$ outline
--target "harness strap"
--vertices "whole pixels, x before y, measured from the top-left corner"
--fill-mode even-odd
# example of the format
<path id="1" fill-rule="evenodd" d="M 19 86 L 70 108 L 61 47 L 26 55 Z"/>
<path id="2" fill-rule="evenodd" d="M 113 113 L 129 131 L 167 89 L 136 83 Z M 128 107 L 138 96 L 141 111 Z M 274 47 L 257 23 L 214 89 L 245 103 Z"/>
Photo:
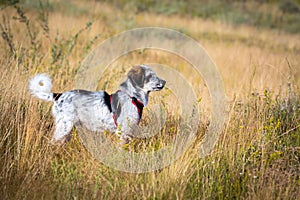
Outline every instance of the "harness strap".
<path id="1" fill-rule="evenodd" d="M 132 101 L 132 104 L 136 106 L 138 111 L 139 116 L 139 120 L 140 120 L 142 116 L 142 112 L 144 107 L 143 103 L 136 98 L 135 97 L 131 97 Z"/>
<path id="2" fill-rule="evenodd" d="M 116 126 L 118 126 L 117 121 L 117 120 L 116 116 L 115 111 L 110 110 L 112 111 L 110 112 L 114 112 L 113 113 L 113 119 Z M 113 96 L 111 94 L 110 96 L 110 105 L 111 105 L 113 100 Z"/>
<path id="3" fill-rule="evenodd" d="M 108 94 L 108 93 L 104 91 L 104 102 L 105 104 L 108 108 L 110 112 L 112 112 L 112 108 L 111 104 L 112 98 L 111 100 L 112 96 Z"/>

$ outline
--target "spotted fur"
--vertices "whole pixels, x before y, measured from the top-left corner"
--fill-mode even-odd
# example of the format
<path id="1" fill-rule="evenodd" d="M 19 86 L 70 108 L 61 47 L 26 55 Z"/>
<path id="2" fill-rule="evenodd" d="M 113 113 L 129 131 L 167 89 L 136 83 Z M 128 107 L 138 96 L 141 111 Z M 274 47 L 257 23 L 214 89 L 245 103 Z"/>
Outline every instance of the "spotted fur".
<path id="1" fill-rule="evenodd" d="M 120 90 L 110 95 L 103 91 L 99 91 L 95 92 L 83 90 L 73 90 L 62 93 L 52 93 L 51 90 L 52 85 L 51 80 L 46 74 L 39 74 L 29 80 L 29 89 L 32 95 L 40 99 L 54 102 L 52 109 L 52 113 L 55 119 L 56 126 L 52 141 L 55 142 L 64 142 L 70 137 L 69 133 L 74 125 L 78 125 L 83 126 L 92 131 L 102 131 L 107 130 L 115 133 L 119 135 L 121 140 L 128 142 L 128 140 L 131 136 L 131 129 L 138 125 L 142 115 L 141 114 L 142 106 L 147 106 L 149 94 L 152 91 L 157 91 L 162 89 L 166 82 L 157 76 L 153 70 L 149 66 L 143 65 L 133 67 L 128 73 L 126 81 L 120 85 Z M 121 135 L 118 131 L 118 125 L 120 127 Z M 132 100 L 135 99 L 135 104 Z"/>

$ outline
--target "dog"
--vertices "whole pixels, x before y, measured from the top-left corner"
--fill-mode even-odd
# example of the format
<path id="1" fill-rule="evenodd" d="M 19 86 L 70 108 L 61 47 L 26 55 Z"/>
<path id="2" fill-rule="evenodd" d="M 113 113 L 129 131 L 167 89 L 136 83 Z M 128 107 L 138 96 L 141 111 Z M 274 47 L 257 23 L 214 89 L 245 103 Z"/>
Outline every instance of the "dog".
<path id="1" fill-rule="evenodd" d="M 140 66 L 135 66 L 128 72 L 126 81 L 120 84 L 120 89 L 113 94 L 109 94 L 105 91 L 99 91 L 73 90 L 61 93 L 51 93 L 52 83 L 48 75 L 44 74 L 39 74 L 29 80 L 29 90 L 32 95 L 42 100 L 55 102 L 52 108 L 52 113 L 55 120 L 55 129 L 53 137 L 51 141 L 55 143 L 59 142 L 64 143 L 70 139 L 70 133 L 74 125 L 79 125 L 84 127 L 91 131 L 108 131 L 117 134 L 124 143 L 128 143 L 132 137 L 131 134 L 132 129 L 138 125 L 142 117 L 143 108 L 148 104 L 149 93 L 153 91 L 158 91 L 163 89 L 166 83 L 166 81 L 158 77 L 154 71 L 148 65 L 138 65 Z"/>

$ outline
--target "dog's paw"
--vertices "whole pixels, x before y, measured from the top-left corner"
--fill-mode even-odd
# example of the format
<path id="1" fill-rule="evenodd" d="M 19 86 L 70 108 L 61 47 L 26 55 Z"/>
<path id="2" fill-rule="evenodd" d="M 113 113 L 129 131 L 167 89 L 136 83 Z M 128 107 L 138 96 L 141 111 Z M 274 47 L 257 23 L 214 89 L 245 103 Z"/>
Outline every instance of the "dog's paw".
<path id="1" fill-rule="evenodd" d="M 123 146 L 123 145 L 127 145 L 131 142 L 132 138 L 132 137 L 128 135 L 124 135 L 124 134 L 120 136 L 120 140 L 119 144 Z"/>
<path id="2" fill-rule="evenodd" d="M 66 135 L 68 136 L 65 136 L 59 139 L 53 138 L 50 140 L 49 144 L 55 146 L 60 146 L 60 147 L 65 145 L 65 144 L 71 140 L 71 135 Z"/>
<path id="3" fill-rule="evenodd" d="M 121 138 L 123 133 L 121 130 L 116 130 L 115 133 L 119 138 Z"/>

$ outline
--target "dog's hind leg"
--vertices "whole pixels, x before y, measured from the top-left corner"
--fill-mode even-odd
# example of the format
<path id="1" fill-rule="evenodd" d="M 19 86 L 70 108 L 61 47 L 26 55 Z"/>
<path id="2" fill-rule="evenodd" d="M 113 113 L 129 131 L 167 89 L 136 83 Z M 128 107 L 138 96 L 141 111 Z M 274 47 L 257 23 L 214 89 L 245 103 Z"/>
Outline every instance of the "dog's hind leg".
<path id="1" fill-rule="evenodd" d="M 67 119 L 66 116 L 57 116 L 55 122 L 56 120 L 55 131 L 53 137 L 51 141 L 53 143 L 54 143 L 58 142 L 63 143 L 69 140 L 70 138 L 69 132 L 70 133 L 72 129 L 72 128 L 74 125 L 74 120 L 71 118 Z"/>

